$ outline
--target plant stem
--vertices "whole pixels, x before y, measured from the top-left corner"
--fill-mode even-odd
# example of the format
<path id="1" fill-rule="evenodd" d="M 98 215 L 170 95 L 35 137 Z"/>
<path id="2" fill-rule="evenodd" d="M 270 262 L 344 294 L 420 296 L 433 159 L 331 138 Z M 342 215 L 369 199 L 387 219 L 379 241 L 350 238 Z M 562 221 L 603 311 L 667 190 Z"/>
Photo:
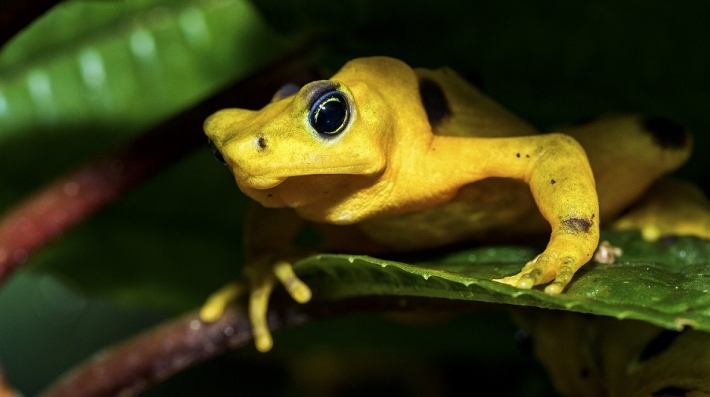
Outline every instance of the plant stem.
<path id="1" fill-rule="evenodd" d="M 197 311 L 161 325 L 121 344 L 99 353 L 66 375 L 42 394 L 43 397 L 83 397 L 134 396 L 151 386 L 182 370 L 187 367 L 223 352 L 229 347 L 241 346 L 251 339 L 250 326 L 243 307 L 231 307 L 217 322 L 206 324 L 201 321 Z"/>
<path id="2" fill-rule="evenodd" d="M 215 322 L 207 324 L 201 321 L 197 311 L 158 326 L 122 343 L 97 354 L 68 373 L 43 392 L 39 397 L 109 397 L 113 396 L 130 397 L 135 396 L 156 384 L 189 367 L 221 354 L 231 348 L 242 347 L 252 339 L 245 301 L 239 301 L 229 306 L 222 317 Z M 479 302 L 453 301 L 446 299 L 420 298 L 408 298 L 404 305 L 400 296 L 365 296 L 334 301 L 326 300 L 315 300 L 305 305 L 296 303 L 280 289 L 274 296 L 268 313 L 270 331 L 301 325 L 314 320 L 362 311 L 373 312 L 402 312 L 425 308 L 432 311 L 441 311 L 482 308 L 487 306 Z"/>

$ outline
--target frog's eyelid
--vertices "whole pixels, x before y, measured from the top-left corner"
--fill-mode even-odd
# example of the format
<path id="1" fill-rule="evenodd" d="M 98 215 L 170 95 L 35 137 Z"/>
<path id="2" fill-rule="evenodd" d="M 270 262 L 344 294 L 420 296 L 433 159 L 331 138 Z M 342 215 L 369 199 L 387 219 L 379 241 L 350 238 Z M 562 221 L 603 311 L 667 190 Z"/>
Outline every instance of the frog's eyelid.
<path id="1" fill-rule="evenodd" d="M 307 104 L 307 110 L 310 111 L 315 103 L 321 98 L 321 96 L 330 91 L 339 90 L 339 85 L 333 81 L 325 80 L 314 82 L 308 85 L 303 95 L 305 100 Z"/>

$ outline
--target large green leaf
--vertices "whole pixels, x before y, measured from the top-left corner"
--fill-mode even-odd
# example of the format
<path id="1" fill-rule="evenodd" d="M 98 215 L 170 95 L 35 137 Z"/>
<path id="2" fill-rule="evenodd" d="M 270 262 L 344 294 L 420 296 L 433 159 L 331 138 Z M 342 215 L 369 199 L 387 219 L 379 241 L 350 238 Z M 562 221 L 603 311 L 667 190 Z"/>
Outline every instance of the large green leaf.
<path id="1" fill-rule="evenodd" d="M 75 1 L 60 3 L 2 48 L 0 55 L 0 193 L 0 208 L 6 206 L 44 181 L 57 175 L 73 165 L 105 150 L 197 102 L 227 84 L 254 72 L 286 51 L 288 42 L 269 28 L 250 3 L 239 0 L 128 0 L 91 2 Z"/>
<path id="2" fill-rule="evenodd" d="M 31 131 L 33 127 L 60 127 L 71 122 L 73 126 L 86 122 L 120 122 L 124 134 L 153 123 L 193 103 L 226 84 L 255 70 L 285 51 L 286 42 L 268 27 L 248 2 L 236 0 L 221 1 L 169 0 L 128 0 L 111 2 L 69 2 L 61 3 L 6 45 L 0 54 L 0 142 L 13 132 Z M 117 129 L 106 123 L 103 129 L 117 133 Z"/>
<path id="3" fill-rule="evenodd" d="M 680 329 L 686 326 L 710 332 L 710 242 L 692 237 L 667 239 L 652 243 L 643 241 L 638 233 L 628 232 L 605 233 L 604 237 L 614 245 L 623 248 L 624 254 L 613 264 L 589 264 L 582 268 L 563 294 L 552 296 L 544 293 L 541 289 L 523 290 L 493 281 L 493 279 L 517 273 L 525 262 L 533 258 L 536 253 L 535 249 L 508 246 L 482 248 L 449 254 L 437 259 L 411 264 L 360 256 L 336 255 L 318 255 L 299 262 L 296 267 L 298 274 L 313 288 L 315 296 L 321 299 L 338 299 L 367 295 L 380 295 L 439 298 L 488 302 L 566 310 L 642 320 L 667 328 Z"/>

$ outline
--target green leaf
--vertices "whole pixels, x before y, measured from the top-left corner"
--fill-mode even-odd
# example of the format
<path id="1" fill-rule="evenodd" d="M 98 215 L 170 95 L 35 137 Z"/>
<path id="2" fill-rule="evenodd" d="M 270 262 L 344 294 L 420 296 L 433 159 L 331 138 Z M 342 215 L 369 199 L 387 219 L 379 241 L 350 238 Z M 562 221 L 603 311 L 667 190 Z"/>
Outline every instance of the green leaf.
<path id="1" fill-rule="evenodd" d="M 530 248 L 504 246 L 482 248 L 450 254 L 434 260 L 410 264 L 361 256 L 335 255 L 318 255 L 299 262 L 295 267 L 296 271 L 311 288 L 318 299 L 339 299 L 367 295 L 381 295 L 438 298 L 489 302 L 565 310 L 641 320 L 670 329 L 680 329 L 686 326 L 710 332 L 710 260 L 710 242 L 692 237 L 679 237 L 676 241 L 662 240 L 653 243 L 643 241 L 637 232 L 607 232 L 604 238 L 625 251 L 615 264 L 589 264 L 583 267 L 563 294 L 552 296 L 544 293 L 541 289 L 523 290 L 491 280 L 517 273 L 526 261 L 533 258 L 536 251 Z"/>
<path id="2" fill-rule="evenodd" d="M 12 133 L 26 131 L 32 127 L 60 127 L 69 123 L 113 121 L 124 127 L 126 118 L 130 119 L 130 127 L 124 133 L 152 124 L 204 97 L 218 88 L 257 69 L 284 52 L 287 43 L 267 26 L 247 1 L 147 0 L 127 0 L 112 2 L 68 2 L 58 5 L 11 41 L 0 55 L 0 142 Z"/>
<path id="3" fill-rule="evenodd" d="M 125 0 L 127 1 L 65 2 L 55 7 L 7 44 L 0 53 L 0 189 L 0 206 L 7 205 L 51 177 L 56 176 L 71 166 L 103 151 L 197 102 L 226 85 L 251 73 L 285 53 L 289 42 L 269 28 L 251 4 L 240 0 Z"/>

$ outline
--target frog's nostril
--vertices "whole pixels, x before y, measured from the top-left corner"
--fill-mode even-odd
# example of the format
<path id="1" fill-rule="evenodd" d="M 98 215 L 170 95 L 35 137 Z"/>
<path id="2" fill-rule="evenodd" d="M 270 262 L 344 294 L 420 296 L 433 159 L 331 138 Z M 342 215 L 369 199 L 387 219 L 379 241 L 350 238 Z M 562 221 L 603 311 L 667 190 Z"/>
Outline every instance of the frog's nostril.
<path id="1" fill-rule="evenodd" d="M 257 136 L 254 141 L 256 145 L 259 150 L 265 150 L 267 147 L 267 142 L 266 138 L 260 135 L 261 136 Z"/>

